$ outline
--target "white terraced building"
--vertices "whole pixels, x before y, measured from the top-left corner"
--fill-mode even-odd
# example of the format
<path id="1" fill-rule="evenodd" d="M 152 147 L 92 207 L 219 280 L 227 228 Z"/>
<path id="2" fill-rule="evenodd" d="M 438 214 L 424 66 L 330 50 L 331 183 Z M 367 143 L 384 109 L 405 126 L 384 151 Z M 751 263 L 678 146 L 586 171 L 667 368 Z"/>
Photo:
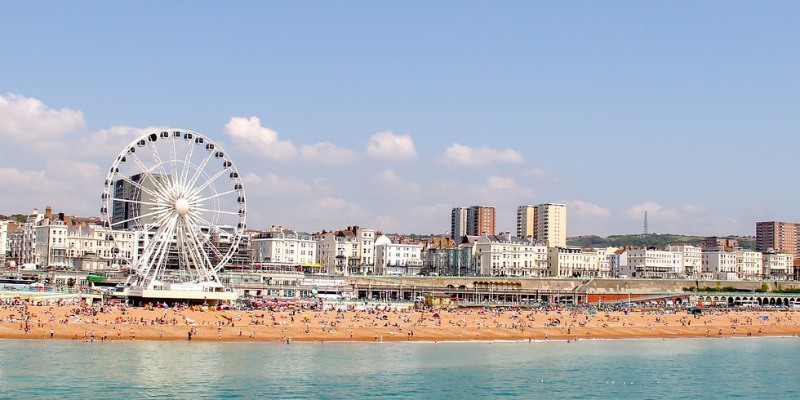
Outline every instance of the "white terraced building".
<path id="1" fill-rule="evenodd" d="M 681 254 L 681 270 L 683 271 L 683 275 L 688 278 L 699 278 L 702 271 L 702 249 L 699 247 L 691 245 L 671 245 L 666 248 L 667 251 L 677 252 Z"/>
<path id="2" fill-rule="evenodd" d="M 737 278 L 745 280 L 757 280 L 762 279 L 763 273 L 763 254 L 760 252 L 749 250 L 736 250 L 737 258 Z"/>
<path id="3" fill-rule="evenodd" d="M 789 280 L 792 274 L 793 262 L 793 258 L 792 254 L 769 251 L 763 252 L 763 279 L 768 280 Z"/>
<path id="4" fill-rule="evenodd" d="M 510 236 L 484 234 L 475 242 L 474 247 L 476 262 L 476 269 L 481 276 L 525 276 L 536 277 L 548 275 L 547 254 L 547 249 L 541 241 L 530 238 L 521 238 Z"/>
<path id="5" fill-rule="evenodd" d="M 703 277 L 709 279 L 730 280 L 734 280 L 738 279 L 737 268 L 737 253 L 733 251 L 727 251 L 721 248 L 713 248 L 702 251 Z"/>
<path id="6" fill-rule="evenodd" d="M 666 250 L 644 249 L 627 250 L 627 275 L 631 277 L 640 278 L 680 278 L 684 276 L 682 264 L 682 254 L 678 252 L 674 252 Z"/>
<path id="7" fill-rule="evenodd" d="M 300 232 L 275 226 L 259 234 L 251 241 L 255 263 L 264 264 L 273 264 L 303 266 L 312 266 L 316 265 L 317 259 L 317 243 L 310 234 Z"/>
<path id="8" fill-rule="evenodd" d="M 611 259 L 614 254 L 615 248 L 611 248 L 591 249 L 585 250 L 578 247 L 549 247 L 547 260 L 549 268 L 549 272 L 551 276 L 564 277 L 606 277 L 611 275 Z"/>
<path id="9" fill-rule="evenodd" d="M 0 223 L 0 266 L 4 266 L 6 262 L 6 258 L 10 248 L 9 235 L 9 227 L 14 225 L 10 221 L 6 220 L 2 220 Z"/>
<path id="10" fill-rule="evenodd" d="M 381 275 L 419 275 L 423 266 L 422 256 L 422 246 L 418 244 L 412 244 L 392 243 L 390 239 L 385 235 L 381 235 L 375 241 L 375 260 L 376 274 Z"/>
<path id="11" fill-rule="evenodd" d="M 70 226 L 60 219 L 37 218 L 35 223 L 26 222 L 20 231 L 14 233 L 11 238 L 12 259 L 19 264 L 35 264 L 41 267 L 92 271 L 120 267 L 119 258 L 130 259 L 135 255 L 135 236 L 133 232 L 108 229 L 99 224 L 85 223 Z M 116 246 L 119 252 L 112 252 Z"/>

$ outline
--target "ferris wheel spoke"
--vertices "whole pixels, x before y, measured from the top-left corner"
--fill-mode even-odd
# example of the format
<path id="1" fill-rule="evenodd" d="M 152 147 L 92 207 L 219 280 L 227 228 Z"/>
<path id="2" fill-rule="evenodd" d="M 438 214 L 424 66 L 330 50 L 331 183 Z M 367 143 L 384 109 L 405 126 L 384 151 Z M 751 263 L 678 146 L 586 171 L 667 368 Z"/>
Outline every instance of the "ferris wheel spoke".
<path id="1" fill-rule="evenodd" d="M 205 262 L 202 256 L 202 249 L 197 246 L 196 237 L 190 233 L 189 239 L 187 242 L 187 252 L 191 257 L 193 262 L 187 270 L 193 279 L 200 280 L 202 275 L 202 271 L 204 268 Z"/>
<path id="2" fill-rule="evenodd" d="M 186 235 L 185 224 L 178 224 L 176 227 L 176 241 L 178 245 L 178 249 L 186 249 Z M 188 266 L 189 264 L 188 252 L 184 251 L 179 251 L 179 257 L 184 266 Z"/>
<path id="3" fill-rule="evenodd" d="M 239 212 L 235 212 L 219 210 L 215 210 L 203 208 L 195 208 L 195 210 L 213 213 L 228 215 L 239 216 L 240 214 Z"/>
<path id="4" fill-rule="evenodd" d="M 197 270 L 199 275 L 205 275 L 206 279 L 210 279 L 210 278 L 205 271 L 212 267 L 211 261 L 208 257 L 208 254 L 203 250 L 206 240 L 202 239 L 197 236 L 198 231 L 194 230 L 190 230 L 190 234 L 192 235 L 192 240 L 189 241 L 190 246 L 192 249 L 198 261 L 196 264 Z M 200 268 L 202 265 L 202 269 Z"/>
<path id="5" fill-rule="evenodd" d="M 217 232 L 221 231 L 217 225 L 217 219 L 218 218 L 214 218 L 214 221 L 210 221 L 206 220 L 203 216 L 198 213 L 198 214 L 192 216 L 192 218 L 196 219 L 199 223 L 205 226 L 209 227 L 209 231 L 213 230 L 213 231 Z M 217 215 L 214 215 L 214 217 L 217 217 Z"/>
<path id="6" fill-rule="evenodd" d="M 164 253 L 170 245 L 172 238 L 172 226 L 171 221 L 167 222 L 162 220 L 162 224 L 158 226 L 161 228 L 158 230 L 151 243 L 155 243 L 150 255 L 147 272 L 147 275 L 152 277 L 152 279 L 157 279 L 160 268 L 164 261 Z"/>
<path id="7" fill-rule="evenodd" d="M 192 190 L 192 194 L 197 194 L 201 193 L 204 189 L 210 185 L 213 187 L 213 182 L 225 173 L 227 170 L 224 169 L 218 172 L 210 178 L 206 180 L 206 182 L 202 185 Z"/>
<path id="8" fill-rule="evenodd" d="M 208 153 L 201 163 L 194 172 L 194 173 L 188 182 L 184 187 L 193 187 L 197 182 L 209 161 L 213 158 L 213 152 L 209 151 Z"/>
<path id="9" fill-rule="evenodd" d="M 132 200 L 121 198 L 116 197 L 111 199 L 112 202 L 116 202 L 129 203 L 143 205 L 158 206 L 162 206 L 164 205 L 160 203 L 148 202 L 137 200 Z"/>
<path id="10" fill-rule="evenodd" d="M 152 216 L 155 216 L 160 214 L 164 212 L 161 211 L 156 211 L 141 215 L 124 220 L 110 223 L 111 227 L 125 224 L 129 222 L 135 221 L 135 220 Z"/>
<path id="11" fill-rule="evenodd" d="M 237 190 L 229 190 L 231 191 L 217 193 L 213 195 L 195 200 L 196 203 L 201 203 L 210 200 L 216 199 L 223 196 L 230 194 L 236 193 L 239 191 Z"/>
<path id="12" fill-rule="evenodd" d="M 164 164 L 157 149 L 155 145 L 155 141 L 149 142 L 150 144 L 151 154 L 154 160 L 155 166 L 159 171 L 161 175 L 166 178 L 171 176 L 164 168 L 163 164 Z M 163 185 L 167 188 L 170 189 L 174 188 L 175 183 L 169 181 Z M 168 189 L 167 193 L 172 192 Z"/>
<path id="13" fill-rule="evenodd" d="M 166 193 L 166 187 L 158 180 L 153 177 L 153 167 L 149 167 L 140 159 L 136 153 L 130 153 L 134 162 L 139 168 L 141 170 L 141 174 L 146 176 L 148 180 L 152 183 L 155 189 Z"/>
<path id="14" fill-rule="evenodd" d="M 168 260 L 169 255 L 169 251 L 172 247 L 171 243 L 173 242 L 177 217 L 173 217 L 169 222 L 167 229 L 164 230 L 164 235 L 161 242 L 162 246 L 158 255 L 158 262 L 155 266 L 153 274 L 154 279 L 155 279 L 162 274 L 160 273 L 164 268 Z"/>
<path id="15" fill-rule="evenodd" d="M 159 199 L 162 197 L 158 193 L 148 188 L 133 180 L 126 176 L 120 174 L 118 178 L 127 183 L 143 192 L 144 192 L 157 199 Z M 151 174 L 145 174 L 149 176 Z"/>
<path id="16" fill-rule="evenodd" d="M 191 159 L 192 161 L 195 146 L 190 144 L 189 148 L 185 157 L 183 167 L 181 171 L 180 185 L 182 186 L 186 185 L 187 181 L 189 177 L 189 172 L 191 164 Z"/>
<path id="17" fill-rule="evenodd" d="M 175 138 L 171 136 L 170 145 L 170 152 L 172 167 L 172 175 L 173 185 L 176 186 L 180 183 L 178 181 L 179 179 L 177 160 L 177 155 L 175 142 Z"/>

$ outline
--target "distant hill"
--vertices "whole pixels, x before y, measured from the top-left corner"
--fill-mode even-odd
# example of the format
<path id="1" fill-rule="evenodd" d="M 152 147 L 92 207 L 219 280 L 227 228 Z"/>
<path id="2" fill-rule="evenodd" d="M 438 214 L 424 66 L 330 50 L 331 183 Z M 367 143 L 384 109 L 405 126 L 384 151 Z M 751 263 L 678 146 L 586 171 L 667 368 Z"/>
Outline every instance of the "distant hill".
<path id="1" fill-rule="evenodd" d="M 679 245 L 680 244 L 698 245 L 703 242 L 704 237 L 698 236 L 691 236 L 672 234 L 652 234 L 644 235 L 638 234 L 636 235 L 612 235 L 604 238 L 596 235 L 571 238 L 568 239 L 568 245 L 586 248 L 591 247 L 623 247 L 627 246 L 634 247 L 653 247 L 661 249 L 671 244 Z M 739 239 L 739 247 L 749 249 L 754 248 L 754 242 L 750 240 L 745 240 Z"/>

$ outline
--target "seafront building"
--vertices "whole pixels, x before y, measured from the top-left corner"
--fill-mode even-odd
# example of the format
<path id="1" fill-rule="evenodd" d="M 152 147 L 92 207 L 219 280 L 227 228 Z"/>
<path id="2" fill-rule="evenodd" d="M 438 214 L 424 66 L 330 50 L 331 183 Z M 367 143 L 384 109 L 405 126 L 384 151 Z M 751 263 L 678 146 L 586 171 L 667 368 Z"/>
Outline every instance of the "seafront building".
<path id="1" fill-rule="evenodd" d="M 784 250 L 794 243 L 793 234 L 796 224 L 781 222 L 758 223 L 757 241 L 763 246 L 776 246 L 763 251 L 740 248 L 736 237 L 709 237 L 699 246 L 680 244 L 662 248 L 583 248 L 552 245 L 566 241 L 566 207 L 562 204 L 547 203 L 517 207 L 517 237 L 507 233 L 497 235 L 488 233 L 494 229 L 494 208 L 486 206 L 454 207 L 451 216 L 451 231 L 467 233 L 453 238 L 446 236 L 385 236 L 373 229 L 357 226 L 329 232 L 323 231 L 312 235 L 278 226 L 262 231 L 248 230 L 226 269 L 273 266 L 316 275 L 352 276 L 357 275 L 435 275 L 458 276 L 555 277 L 675 279 L 756 280 L 782 281 L 797 279 L 799 269 L 792 253 Z M 123 266 L 124 259 L 135 263 L 155 234 L 146 224 L 141 230 L 112 230 L 103 226 L 99 218 L 77 218 L 54 213 L 48 206 L 42 214 L 35 208 L 22 223 L 0 220 L 0 246 L 7 265 L 21 265 L 84 271 L 116 270 Z M 232 243 L 230 231 L 224 228 L 212 238 L 221 248 Z M 136 210 L 126 210 L 127 219 L 135 217 Z M 470 235 L 470 231 L 485 231 L 479 235 Z"/>
<path id="2" fill-rule="evenodd" d="M 317 261 L 327 273 L 338 275 L 371 274 L 375 273 L 375 244 L 376 230 L 357 226 L 351 226 L 344 230 L 327 232 L 325 231 L 312 235 L 317 244 Z"/>
<path id="3" fill-rule="evenodd" d="M 494 207 L 478 205 L 469 207 L 467 211 L 467 224 L 466 229 L 467 235 L 478 236 L 485 234 L 490 235 L 495 235 L 495 224 L 496 220 Z"/>
<path id="4" fill-rule="evenodd" d="M 476 267 L 480 275 L 489 276 L 536 277 L 548 276 L 547 261 L 547 249 L 542 242 L 529 238 L 522 238 L 510 236 L 482 234 L 475 244 Z"/>
<path id="5" fill-rule="evenodd" d="M 791 279 L 793 275 L 793 254 L 774 251 L 768 251 L 763 253 L 763 278 L 761 279 L 778 281 Z"/>
<path id="6" fill-rule="evenodd" d="M 516 235 L 522 238 L 531 237 L 535 237 L 535 230 L 536 226 L 535 219 L 535 210 L 536 206 L 530 205 L 524 205 L 517 208 Z"/>
<path id="7" fill-rule="evenodd" d="M 612 265 L 617 265 L 620 261 L 619 257 L 615 257 L 616 248 L 583 249 L 579 247 L 564 246 L 566 247 L 547 247 L 547 260 L 549 272 L 549 276 L 560 277 L 587 277 L 591 278 L 600 277 L 612 277 Z M 623 265 L 622 267 L 616 266 L 616 268 L 623 268 L 627 265 Z"/>
<path id="8" fill-rule="evenodd" d="M 310 234 L 296 231 L 279 226 L 273 226 L 267 230 L 256 235 L 250 242 L 254 254 L 253 263 L 261 265 L 292 266 L 302 266 L 320 269 L 321 265 L 317 263 L 317 243 Z"/>
<path id="9" fill-rule="evenodd" d="M 494 235 L 496 223 L 495 208 L 490 206 L 477 205 L 468 207 L 453 207 L 451 211 L 450 238 L 456 241 L 465 236 L 479 236 L 485 234 Z"/>
<path id="10" fill-rule="evenodd" d="M 775 221 L 769 221 L 765 222 L 756 222 L 756 251 L 766 252 L 771 251 L 793 254 L 800 254 L 800 224 L 796 223 Z"/>
<path id="11" fill-rule="evenodd" d="M 456 238 L 460 238 L 467 235 L 467 219 L 468 207 L 454 207 L 451 212 L 451 220 L 450 237 L 455 240 Z"/>
<path id="12" fill-rule="evenodd" d="M 763 273 L 763 257 L 762 253 L 756 251 L 737 249 L 736 252 L 737 259 L 736 272 L 738 279 L 747 280 L 758 280 L 762 279 Z"/>
<path id="13" fill-rule="evenodd" d="M 9 234 L 14 228 L 14 222 L 7 220 L 0 220 L 0 266 L 5 266 L 10 247 L 9 240 Z"/>
<path id="14" fill-rule="evenodd" d="M 550 247 L 567 247 L 567 212 L 566 205 L 554 203 L 543 203 L 535 206 L 535 213 L 534 220 L 535 226 L 534 237 L 544 241 Z"/>
<path id="15" fill-rule="evenodd" d="M 738 256 L 737 252 L 726 250 L 723 248 L 711 248 L 702 252 L 703 273 L 702 276 L 707 279 L 728 280 L 737 280 Z"/>
<path id="16" fill-rule="evenodd" d="M 419 275 L 422 271 L 423 266 L 422 255 L 422 246 L 418 244 L 400 243 L 392 243 L 391 239 L 384 235 L 380 235 L 375 241 L 375 274 L 380 275 Z"/>
<path id="17" fill-rule="evenodd" d="M 682 271 L 683 277 L 690 278 L 699 278 L 702 272 L 702 248 L 697 246 L 682 244 L 680 245 L 673 245 L 667 246 L 666 250 L 668 251 L 680 253 L 681 266 L 679 270 Z"/>
<path id="18" fill-rule="evenodd" d="M 9 242 L 10 253 L 7 261 L 19 266 L 32 265 L 54 269 L 70 269 L 86 271 L 93 271 L 120 268 L 119 259 L 136 259 L 135 246 L 135 235 L 130 231 L 111 230 L 101 225 L 98 220 L 82 220 L 60 214 L 56 215 L 52 214 L 51 208 L 47 207 L 45 214 L 41 214 L 35 208 L 25 222 L 10 235 Z"/>

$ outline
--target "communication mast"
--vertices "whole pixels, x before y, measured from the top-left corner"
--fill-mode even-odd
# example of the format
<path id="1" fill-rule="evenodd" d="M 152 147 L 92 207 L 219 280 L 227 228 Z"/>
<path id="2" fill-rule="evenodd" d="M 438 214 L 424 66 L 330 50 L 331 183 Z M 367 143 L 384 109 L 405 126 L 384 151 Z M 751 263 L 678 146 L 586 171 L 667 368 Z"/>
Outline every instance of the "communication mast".
<path id="1" fill-rule="evenodd" d="M 643 233 L 645 236 L 648 235 L 648 224 L 647 215 L 647 211 L 645 211 L 644 214 L 644 222 L 643 226 L 644 230 L 644 233 Z"/>

